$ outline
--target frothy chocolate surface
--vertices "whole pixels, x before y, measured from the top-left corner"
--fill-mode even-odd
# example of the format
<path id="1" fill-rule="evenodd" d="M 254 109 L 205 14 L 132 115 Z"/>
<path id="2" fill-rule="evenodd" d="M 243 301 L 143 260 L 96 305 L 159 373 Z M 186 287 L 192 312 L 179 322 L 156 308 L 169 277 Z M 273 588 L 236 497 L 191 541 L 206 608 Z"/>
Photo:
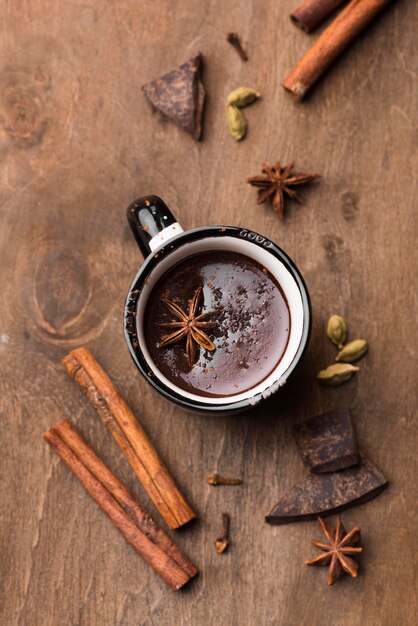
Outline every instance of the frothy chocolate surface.
<path id="1" fill-rule="evenodd" d="M 144 329 L 146 343 L 152 359 L 159 370 L 175 385 L 188 392 L 207 397 L 225 397 L 244 392 L 256 386 L 269 375 L 281 359 L 287 346 L 290 329 L 290 315 L 285 297 L 275 278 L 257 262 L 241 254 L 221 250 L 207 252 L 189 257 L 170 269 L 158 282 L 151 293 L 145 310 Z M 208 320 L 219 322 L 215 328 L 205 331 L 217 347 L 212 353 L 199 346 L 194 364 L 190 367 L 185 350 L 186 338 L 171 346 L 160 347 L 161 336 L 173 331 L 160 327 L 161 323 L 172 322 L 175 318 L 162 301 L 164 297 L 174 301 L 187 313 L 190 300 L 199 285 L 204 289 L 198 314 L 213 311 Z"/>

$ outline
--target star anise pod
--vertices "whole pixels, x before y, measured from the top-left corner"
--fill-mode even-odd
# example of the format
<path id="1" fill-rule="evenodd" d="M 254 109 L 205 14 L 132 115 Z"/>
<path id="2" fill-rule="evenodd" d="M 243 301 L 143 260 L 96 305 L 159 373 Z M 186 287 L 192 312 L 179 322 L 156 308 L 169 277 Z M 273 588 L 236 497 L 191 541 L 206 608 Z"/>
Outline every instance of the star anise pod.
<path id="1" fill-rule="evenodd" d="M 324 534 L 328 540 L 328 544 L 320 542 L 312 539 L 311 543 L 325 552 L 311 560 L 306 560 L 304 564 L 311 565 L 329 565 L 329 571 L 327 584 L 332 585 L 341 577 L 344 571 L 348 573 L 353 577 L 357 577 L 358 569 L 358 564 L 348 555 L 355 555 L 361 553 L 364 549 L 358 546 L 361 539 L 360 527 L 355 527 L 347 534 L 340 518 L 338 516 L 335 530 L 323 518 L 317 517 L 318 521 Z"/>
<path id="2" fill-rule="evenodd" d="M 285 194 L 297 202 L 302 203 L 302 197 L 292 188 L 296 186 L 308 183 L 320 177 L 318 174 L 295 173 L 290 173 L 295 165 L 291 164 L 283 167 L 278 162 L 271 166 L 265 163 L 263 164 L 262 169 L 263 174 L 250 177 L 246 179 L 246 182 L 253 186 L 258 188 L 258 195 L 257 204 L 261 204 L 270 198 L 273 209 L 277 214 L 280 219 L 284 219 L 284 198 Z"/>
<path id="3" fill-rule="evenodd" d="M 160 327 L 176 329 L 173 333 L 161 336 L 160 347 L 162 347 L 174 344 L 186 337 L 186 351 L 190 368 L 193 365 L 197 350 L 198 345 L 209 351 L 213 351 L 216 349 L 214 344 L 202 329 L 211 329 L 219 324 L 215 321 L 205 321 L 207 317 L 211 316 L 215 312 L 207 312 L 196 316 L 203 288 L 199 286 L 196 290 L 190 302 L 188 314 L 181 307 L 171 300 L 167 298 L 161 299 L 167 308 L 177 319 L 171 322 L 161 323 Z"/>

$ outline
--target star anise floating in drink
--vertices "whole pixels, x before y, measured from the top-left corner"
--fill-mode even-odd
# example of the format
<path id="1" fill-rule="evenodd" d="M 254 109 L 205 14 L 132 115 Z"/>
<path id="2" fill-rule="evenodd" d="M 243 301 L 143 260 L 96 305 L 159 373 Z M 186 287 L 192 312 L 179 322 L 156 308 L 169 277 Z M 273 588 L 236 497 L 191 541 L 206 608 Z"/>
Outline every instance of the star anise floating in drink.
<path id="1" fill-rule="evenodd" d="M 216 321 L 206 321 L 208 317 L 214 315 L 214 312 L 206 312 L 197 316 L 197 312 L 200 302 L 203 288 L 199 286 L 196 290 L 190 302 L 188 314 L 177 304 L 173 301 L 167 298 L 163 298 L 162 301 L 168 309 L 177 319 L 170 322 L 160 324 L 161 327 L 175 329 L 173 333 L 162 335 L 160 342 L 160 347 L 168 346 L 177 343 L 186 337 L 186 351 L 190 368 L 195 360 L 198 345 L 209 351 L 214 351 L 216 348 L 214 344 L 204 331 L 216 327 L 219 323 Z"/>
<path id="2" fill-rule="evenodd" d="M 358 563 L 351 557 L 357 555 L 364 550 L 358 546 L 361 539 L 360 527 L 355 527 L 347 534 L 340 518 L 337 518 L 336 528 L 335 529 L 323 519 L 318 516 L 318 521 L 325 536 L 329 543 L 323 543 L 313 539 L 311 543 L 322 550 L 324 553 L 312 559 L 304 561 L 306 565 L 329 565 L 329 571 L 327 585 L 333 585 L 346 571 L 353 577 L 357 577 L 358 571 Z"/>
<path id="3" fill-rule="evenodd" d="M 303 202 L 302 198 L 292 187 L 306 184 L 320 177 L 318 174 L 292 173 L 293 164 L 282 167 L 278 161 L 274 165 L 270 166 L 264 162 L 262 169 L 262 174 L 247 178 L 246 182 L 253 186 L 258 188 L 258 195 L 257 204 L 261 204 L 270 199 L 273 209 L 282 221 L 284 218 L 284 210 L 285 204 L 284 199 L 285 195 L 300 203 Z"/>

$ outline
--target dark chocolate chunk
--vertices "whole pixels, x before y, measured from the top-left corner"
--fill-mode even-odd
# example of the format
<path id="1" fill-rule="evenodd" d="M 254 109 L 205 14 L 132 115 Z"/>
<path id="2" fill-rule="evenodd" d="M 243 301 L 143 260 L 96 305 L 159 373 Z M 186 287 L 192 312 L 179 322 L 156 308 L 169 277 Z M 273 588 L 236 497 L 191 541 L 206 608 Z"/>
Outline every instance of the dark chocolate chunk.
<path id="1" fill-rule="evenodd" d="M 196 140 L 200 139 L 202 127 L 202 117 L 206 93 L 200 76 L 202 63 L 201 55 L 199 54 L 165 75 L 142 86 L 143 91 L 154 107 L 170 118 L 192 135 Z"/>
<path id="2" fill-rule="evenodd" d="M 293 429 L 294 437 L 305 466 L 316 473 L 337 471 L 357 464 L 360 460 L 356 445 L 349 412 L 345 409 L 327 412 L 295 425 Z"/>
<path id="3" fill-rule="evenodd" d="M 311 474 L 303 481 L 292 488 L 279 502 L 265 518 L 266 522 L 277 525 L 300 521 L 315 519 L 318 515 L 324 517 L 363 503 L 377 496 L 388 484 L 385 478 L 369 460 L 362 458 L 361 463 L 351 468 L 328 474 Z"/>

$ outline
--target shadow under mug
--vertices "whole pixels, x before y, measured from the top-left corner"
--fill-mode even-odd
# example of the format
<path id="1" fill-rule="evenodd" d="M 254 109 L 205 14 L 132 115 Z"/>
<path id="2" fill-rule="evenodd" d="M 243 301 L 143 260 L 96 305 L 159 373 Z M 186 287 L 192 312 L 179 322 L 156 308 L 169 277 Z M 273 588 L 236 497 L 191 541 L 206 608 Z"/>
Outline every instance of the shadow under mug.
<path id="1" fill-rule="evenodd" d="M 244 228 L 228 226 L 213 226 L 184 231 L 160 197 L 151 195 L 137 199 L 127 208 L 127 217 L 138 245 L 145 258 L 132 283 L 125 303 L 124 326 L 125 337 L 132 357 L 139 370 L 148 382 L 167 399 L 188 410 L 212 414 L 231 414 L 240 412 L 260 403 L 278 391 L 285 383 L 300 361 L 308 342 L 311 328 L 311 309 L 308 291 L 299 270 L 282 249 L 263 236 Z M 153 288 L 162 276 L 175 265 L 190 256 L 212 250 L 238 252 L 258 262 L 274 276 L 285 294 L 289 308 L 291 323 L 289 340 L 283 356 L 269 376 L 253 388 L 243 393 L 220 398 L 207 397 L 187 392 L 176 386 L 159 371 L 151 358 L 142 332 L 147 301 Z"/>

